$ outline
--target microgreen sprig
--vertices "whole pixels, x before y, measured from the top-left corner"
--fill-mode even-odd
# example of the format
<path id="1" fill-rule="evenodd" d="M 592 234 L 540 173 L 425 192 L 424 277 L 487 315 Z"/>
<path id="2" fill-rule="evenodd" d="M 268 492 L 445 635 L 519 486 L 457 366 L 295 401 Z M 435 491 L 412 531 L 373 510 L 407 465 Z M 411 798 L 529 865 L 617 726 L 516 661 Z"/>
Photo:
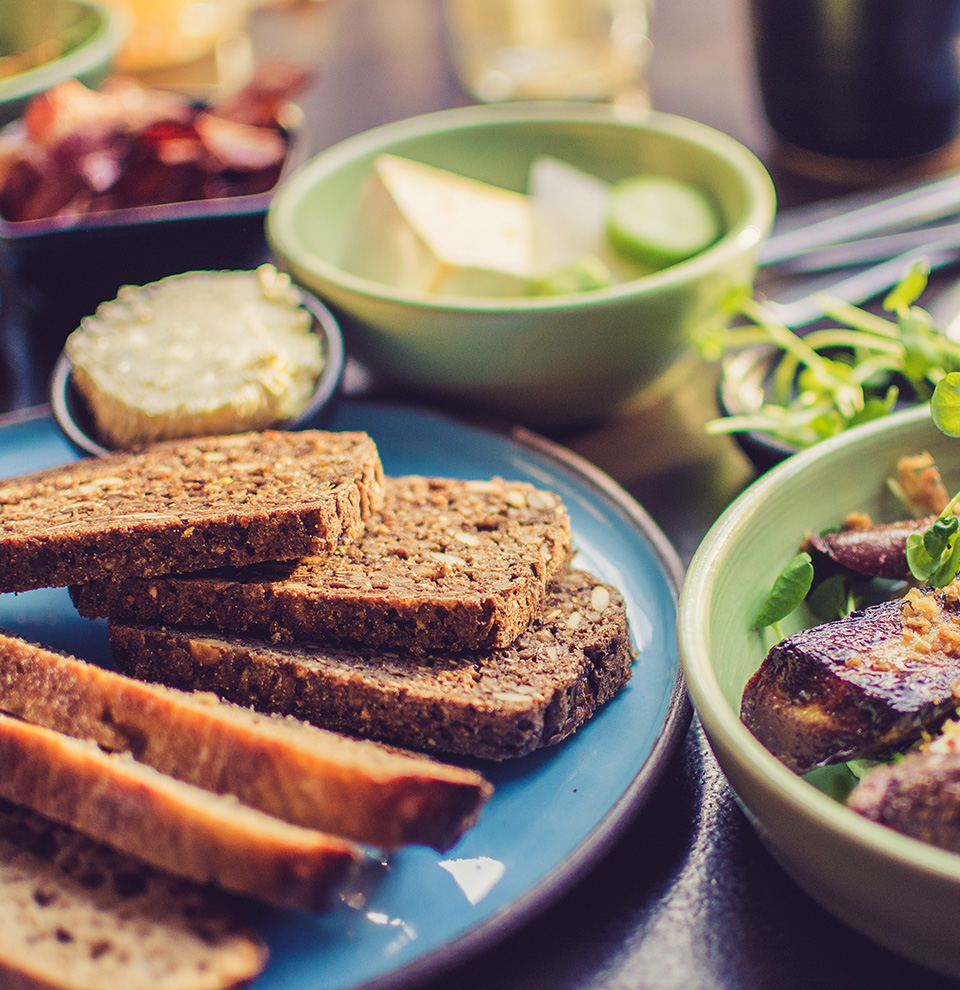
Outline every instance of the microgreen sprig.
<path id="1" fill-rule="evenodd" d="M 706 425 L 711 434 L 751 431 L 766 432 L 796 447 L 806 447 L 863 422 L 882 417 L 895 409 L 903 385 L 911 400 L 928 402 L 938 381 L 960 369 L 960 344 L 942 334 L 928 313 L 914 304 L 926 287 L 929 268 L 923 261 L 910 267 L 896 287 L 885 297 L 882 308 L 894 318 L 877 315 L 823 293 L 819 298 L 824 318 L 837 324 L 799 335 L 778 320 L 775 310 L 745 293 L 732 297 L 729 303 L 734 319 L 746 321 L 709 334 L 700 340 L 701 353 L 715 361 L 734 351 L 760 344 L 773 348 L 776 355 L 768 389 L 763 401 L 752 412 L 715 419 Z"/>

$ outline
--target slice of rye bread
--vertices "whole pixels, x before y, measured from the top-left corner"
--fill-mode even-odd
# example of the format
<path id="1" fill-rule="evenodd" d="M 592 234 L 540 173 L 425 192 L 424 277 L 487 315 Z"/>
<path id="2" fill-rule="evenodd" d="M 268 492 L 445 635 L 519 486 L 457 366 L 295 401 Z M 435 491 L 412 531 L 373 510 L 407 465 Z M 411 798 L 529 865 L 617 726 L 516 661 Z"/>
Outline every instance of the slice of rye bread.
<path id="1" fill-rule="evenodd" d="M 120 668 L 135 676 L 179 686 L 206 689 L 261 710 L 288 713 L 334 730 L 416 748 L 499 760 L 523 755 L 568 737 L 624 686 L 631 673 L 632 654 L 624 603 L 619 591 L 582 571 L 570 570 L 551 586 L 544 613 L 512 645 L 498 650 L 418 653 L 362 647 L 347 649 L 306 644 L 276 646 L 265 641 L 174 627 L 109 624 L 114 656 Z"/>
<path id="2" fill-rule="evenodd" d="M 226 990 L 245 985 L 263 970 L 268 951 L 259 936 L 243 922 L 240 906 L 222 893 L 174 878 L 21 807 L 0 800 L 0 984 L 7 990 Z"/>
<path id="3" fill-rule="evenodd" d="M 44 586 L 61 586 L 106 577 L 138 576 L 299 557 L 357 538 L 365 518 L 382 503 L 382 468 L 374 442 L 366 433 L 292 432 L 265 432 L 164 442 L 134 451 L 87 459 L 0 482 L 0 591 L 21 591 Z"/>
<path id="4" fill-rule="evenodd" d="M 284 907 L 325 910 L 367 862 L 361 848 L 347 841 L 285 822 L 239 803 L 235 798 L 212 793 L 174 779 L 123 754 L 106 754 L 95 743 L 74 738 L 0 713 L 0 797 L 23 806 L 176 876 Z"/>
<path id="5" fill-rule="evenodd" d="M 244 804 L 290 822 L 385 849 L 421 843 L 445 852 L 476 820 L 493 787 L 477 772 L 441 763 L 426 756 L 336 734 L 289 717 L 262 714 L 228 703 L 207 692 L 192 693 L 143 682 L 0 632 L 0 711 L 75 737 L 91 740 L 108 752 L 124 752 L 162 772 L 209 791 L 231 794 Z"/>
<path id="6" fill-rule="evenodd" d="M 501 480 L 473 481 L 417 477 L 385 478 L 385 506 L 367 521 L 366 531 L 355 543 L 296 562 L 279 562 L 193 575 L 172 575 L 159 579 L 93 582 L 70 590 L 80 614 L 140 623 L 163 623 L 248 633 L 285 643 L 300 641 L 339 642 L 351 641 L 416 649 L 482 649 L 508 646 L 542 610 L 548 582 L 568 565 L 571 550 L 569 518 L 559 496 L 528 484 Z"/>

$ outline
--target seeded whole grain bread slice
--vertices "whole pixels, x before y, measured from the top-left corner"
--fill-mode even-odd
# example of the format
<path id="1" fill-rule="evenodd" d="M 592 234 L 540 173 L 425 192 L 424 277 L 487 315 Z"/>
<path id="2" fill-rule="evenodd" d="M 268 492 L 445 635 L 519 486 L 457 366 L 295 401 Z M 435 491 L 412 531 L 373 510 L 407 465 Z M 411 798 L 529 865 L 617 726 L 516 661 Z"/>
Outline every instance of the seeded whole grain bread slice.
<path id="1" fill-rule="evenodd" d="M 0 800 L 0 985 L 9 990 L 225 990 L 245 985 L 264 969 L 268 951 L 258 935 L 245 924 L 238 906 L 218 892 L 174 878 L 24 808 Z"/>
<path id="2" fill-rule="evenodd" d="M 632 652 L 624 603 L 619 591 L 583 571 L 570 570 L 552 584 L 543 614 L 509 647 L 490 651 L 437 651 L 424 653 L 368 647 L 340 648 L 306 644 L 278 646 L 263 640 L 174 627 L 129 625 L 111 621 L 110 634 L 115 661 L 128 674 L 181 687 L 209 690 L 260 710 L 287 713 L 337 731 L 421 749 L 500 760 L 524 755 L 568 737 L 624 686 L 631 674 Z"/>
<path id="3" fill-rule="evenodd" d="M 304 556 L 357 538 L 367 516 L 382 503 L 382 466 L 373 440 L 363 432 L 267 431 L 160 443 L 134 451 L 87 459 L 0 482 L 0 591 L 21 591 L 44 586 L 62 586 L 107 577 L 141 576 Z"/>
<path id="4" fill-rule="evenodd" d="M 284 907 L 324 911 L 366 864 L 364 852 L 351 842 L 285 822 L 239 803 L 229 795 L 218 795 L 167 776 L 125 754 L 108 754 L 93 743 L 0 714 L 0 797 L 23 806 L 174 875 Z"/>
<path id="5" fill-rule="evenodd" d="M 108 752 L 123 752 L 161 772 L 210 791 L 232 795 L 244 804 L 298 825 L 338 835 L 383 849 L 421 843 L 445 852 L 475 822 L 493 787 L 476 771 L 444 764 L 425 756 L 339 735 L 289 717 L 265 715 L 229 703 L 208 692 L 186 692 L 138 680 L 0 632 L 0 711 L 77 738 L 88 739 Z"/>
<path id="6" fill-rule="evenodd" d="M 70 590 L 80 614 L 143 623 L 157 622 L 249 633 L 283 643 L 351 641 L 416 649 L 480 649 L 505 647 L 542 611 L 547 585 L 568 563 L 571 550 L 569 518 L 559 496 L 526 483 L 500 480 L 474 481 L 409 476 L 385 479 L 385 505 L 367 521 L 366 530 L 355 542 L 296 562 L 273 562 L 237 569 L 153 579 L 92 582 Z"/>

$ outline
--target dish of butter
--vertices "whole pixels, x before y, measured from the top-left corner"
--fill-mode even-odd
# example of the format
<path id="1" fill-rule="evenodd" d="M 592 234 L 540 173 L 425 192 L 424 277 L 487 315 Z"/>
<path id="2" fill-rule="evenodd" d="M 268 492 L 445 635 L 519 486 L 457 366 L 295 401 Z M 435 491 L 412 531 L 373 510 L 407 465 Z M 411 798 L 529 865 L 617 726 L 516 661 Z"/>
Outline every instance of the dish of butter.
<path id="1" fill-rule="evenodd" d="M 64 349 L 71 362 L 73 382 L 89 408 L 101 441 L 114 448 L 171 438 L 262 429 L 295 419 L 309 402 L 325 360 L 321 339 L 313 330 L 312 316 L 288 276 L 265 264 L 255 271 L 188 272 L 142 286 L 122 286 L 116 298 L 101 304 L 68 338 Z"/>

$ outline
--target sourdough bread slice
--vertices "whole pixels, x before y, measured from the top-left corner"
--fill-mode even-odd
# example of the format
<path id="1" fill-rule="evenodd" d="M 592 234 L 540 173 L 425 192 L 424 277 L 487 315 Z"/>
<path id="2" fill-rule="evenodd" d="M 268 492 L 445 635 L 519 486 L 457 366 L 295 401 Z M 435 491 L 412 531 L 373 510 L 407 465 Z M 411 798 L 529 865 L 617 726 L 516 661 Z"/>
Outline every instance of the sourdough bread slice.
<path id="1" fill-rule="evenodd" d="M 0 796 L 175 875 L 285 907 L 325 910 L 364 863 L 364 852 L 348 841 L 290 824 L 243 805 L 231 797 L 216 795 L 172 778 L 121 754 L 106 754 L 95 744 L 0 714 Z"/>
<path id="2" fill-rule="evenodd" d="M 243 922 L 239 909 L 220 893 L 172 877 L 27 810 L 0 800 L 0 984 L 7 990 L 226 990 L 246 984 L 264 969 L 268 953 L 260 937 Z"/>
<path id="3" fill-rule="evenodd" d="M 277 643 L 352 641 L 417 649 L 481 649 L 505 647 L 542 611 L 547 583 L 569 563 L 570 523 L 559 496 L 528 484 L 501 480 L 471 481 L 407 476 L 385 479 L 385 506 L 367 521 L 366 531 L 358 540 L 321 556 L 194 575 L 173 575 L 156 579 L 93 582 L 70 590 L 79 612 L 88 617 L 110 617 L 129 622 L 200 626 L 266 637 Z"/>
<path id="4" fill-rule="evenodd" d="M 366 433 L 292 432 L 267 431 L 160 443 L 134 451 L 84 460 L 0 482 L 0 591 L 19 591 L 46 586 L 61 586 L 106 577 L 140 576 L 303 556 L 357 538 L 366 517 L 382 503 L 382 468 L 374 442 Z"/>
<path id="5" fill-rule="evenodd" d="M 474 823 L 493 787 L 478 773 L 365 740 L 351 739 L 290 718 L 265 715 L 226 702 L 209 693 L 189 693 L 140 681 L 0 632 L 0 711 L 75 737 L 90 740 L 106 751 L 127 753 L 158 770 L 206 790 L 234 795 L 240 802 L 290 822 L 385 849 L 413 843 L 429 845 L 444 852 Z"/>
<path id="6" fill-rule="evenodd" d="M 277 646 L 265 641 L 195 630 L 110 623 L 114 656 L 120 668 L 135 676 L 179 686 L 206 689 L 261 710 L 288 713 L 334 730 L 417 748 L 500 760 L 522 755 L 567 738 L 622 688 L 630 676 L 632 655 L 624 603 L 618 590 L 581 571 L 568 571 L 552 585 L 543 614 L 513 644 L 500 650 L 417 653 L 364 647 L 347 649 L 306 644 Z"/>

